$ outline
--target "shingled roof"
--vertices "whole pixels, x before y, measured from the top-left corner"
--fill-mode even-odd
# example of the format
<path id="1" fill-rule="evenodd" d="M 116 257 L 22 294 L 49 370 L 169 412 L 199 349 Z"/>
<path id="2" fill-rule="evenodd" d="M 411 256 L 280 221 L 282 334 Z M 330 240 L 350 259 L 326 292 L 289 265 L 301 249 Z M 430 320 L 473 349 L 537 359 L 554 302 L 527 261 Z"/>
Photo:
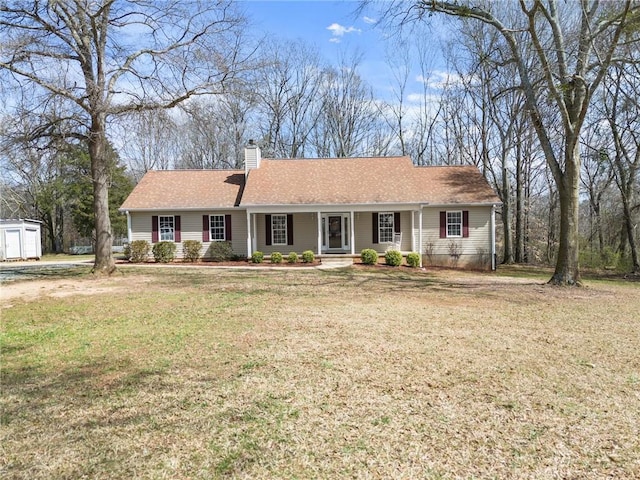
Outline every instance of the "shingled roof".
<path id="1" fill-rule="evenodd" d="M 477 168 L 470 166 L 449 166 L 415 167 L 408 156 L 398 157 L 380 157 L 325 159 L 263 159 L 259 168 L 250 171 L 245 183 L 245 172 L 237 170 L 183 170 L 147 172 L 121 207 L 121 210 L 184 210 L 262 206 L 423 204 L 438 205 L 460 205 L 500 203 L 499 199 Z"/>
<path id="2" fill-rule="evenodd" d="M 398 157 L 343 158 L 337 159 L 263 159 L 259 168 L 250 171 L 240 206 L 335 205 L 400 204 L 404 203 L 449 204 L 500 203 L 499 199 L 477 169 L 472 166 L 448 167 L 415 167 L 408 156 Z"/>
<path id="3" fill-rule="evenodd" d="M 197 209 L 230 208 L 237 207 L 240 201 L 245 181 L 244 171 L 234 170 L 173 170 L 171 171 L 149 171 L 143 177 L 120 208 L 120 210 L 178 210 Z"/>

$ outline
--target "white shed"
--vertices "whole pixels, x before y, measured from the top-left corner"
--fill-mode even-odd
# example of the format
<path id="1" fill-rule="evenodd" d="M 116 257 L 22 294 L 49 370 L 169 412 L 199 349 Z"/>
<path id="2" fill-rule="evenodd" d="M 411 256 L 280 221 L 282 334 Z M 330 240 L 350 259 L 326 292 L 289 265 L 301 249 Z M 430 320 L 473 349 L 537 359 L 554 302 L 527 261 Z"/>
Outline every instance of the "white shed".
<path id="1" fill-rule="evenodd" d="M 0 220 L 0 260 L 40 259 L 42 255 L 41 238 L 41 222 L 36 220 L 20 219 L 11 219 L 9 220 Z"/>

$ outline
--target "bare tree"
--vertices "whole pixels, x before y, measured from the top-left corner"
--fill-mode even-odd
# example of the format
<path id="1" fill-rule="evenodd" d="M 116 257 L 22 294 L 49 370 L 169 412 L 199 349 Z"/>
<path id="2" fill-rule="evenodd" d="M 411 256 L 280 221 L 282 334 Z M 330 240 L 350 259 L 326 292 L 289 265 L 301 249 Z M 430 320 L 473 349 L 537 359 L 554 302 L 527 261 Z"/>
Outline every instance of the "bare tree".
<path id="1" fill-rule="evenodd" d="M 318 119 L 322 102 L 320 91 L 324 76 L 323 68 L 318 51 L 300 41 L 294 42 L 271 42 L 264 44 L 260 52 L 264 64 L 258 69 L 253 77 L 258 104 L 259 115 L 262 120 L 261 141 L 265 155 L 292 158 L 304 156 L 309 144 L 310 133 Z"/>
<path id="2" fill-rule="evenodd" d="M 176 168 L 187 169 L 228 169 L 241 168 L 244 160 L 243 149 L 249 139 L 250 118 L 255 109 L 251 97 L 240 90 L 235 90 L 203 101 L 190 101 L 182 106 L 183 113 L 176 133 L 179 138 L 177 142 L 177 148 Z"/>
<path id="3" fill-rule="evenodd" d="M 121 133 L 122 143 L 120 151 L 137 183 L 148 170 L 165 170 L 175 166 L 176 148 L 178 140 L 176 133 L 177 125 L 166 110 L 147 110 L 140 112 L 133 112 L 123 117 L 118 129 Z"/>
<path id="4" fill-rule="evenodd" d="M 360 60 L 358 54 L 349 59 L 343 58 L 337 67 L 326 68 L 321 93 L 322 103 L 321 114 L 312 133 L 312 142 L 318 156 L 325 157 L 345 157 L 366 154 L 365 148 L 369 143 L 368 139 L 369 133 L 378 129 L 379 116 L 377 107 L 370 87 L 358 73 L 358 67 Z"/>
<path id="5" fill-rule="evenodd" d="M 402 2 L 397 2 L 390 15 L 402 12 L 402 23 L 421 21 L 430 13 L 439 13 L 465 19 L 473 19 L 491 26 L 504 37 L 518 69 L 519 86 L 524 92 L 528 112 L 557 187 L 560 201 L 560 230 L 558 252 L 555 271 L 550 282 L 556 284 L 580 284 L 578 228 L 579 208 L 580 167 L 581 158 L 579 147 L 580 134 L 593 95 L 604 78 L 625 35 L 628 41 L 637 41 L 637 29 L 629 28 L 637 18 L 640 6 L 631 0 L 609 3 L 587 0 L 559 5 L 556 0 L 519 0 L 520 12 L 517 18 L 503 15 L 501 3 L 473 4 L 469 2 L 456 2 L 429 0 L 416 0 L 408 6 Z M 553 103 L 561 118 L 562 150 L 555 149 L 552 139 L 554 126 L 546 122 L 542 110 L 546 102 Z M 529 69 L 526 60 L 531 50 L 535 53 L 540 68 L 535 70 Z"/>
<path id="6" fill-rule="evenodd" d="M 93 185 L 93 203 L 96 227 L 96 251 L 94 272 L 111 273 L 116 269 L 112 253 L 112 230 L 109 215 L 109 172 L 112 167 L 107 150 L 107 128 L 110 117 L 132 111 L 174 107 L 192 96 L 220 92 L 224 85 L 238 70 L 241 52 L 240 45 L 242 18 L 234 13 L 232 2 L 225 0 L 201 3 L 176 1 L 154 2 L 143 0 L 105 0 L 89 2 L 82 0 L 61 0 L 47 3 L 35 0 L 28 2 L 3 2 L 0 7 L 0 68 L 4 82 L 14 82 L 18 89 L 27 84 L 39 87 L 43 95 L 34 102 L 42 102 L 51 96 L 61 98 L 75 105 L 80 112 L 76 120 L 83 129 L 82 133 L 90 154 Z"/>
<path id="7" fill-rule="evenodd" d="M 634 211 L 640 213 L 640 203 L 636 203 L 640 189 L 640 121 L 638 117 L 640 92 L 640 61 L 616 65 L 605 81 L 604 96 L 602 104 L 605 110 L 614 144 L 614 153 L 609 158 L 613 165 L 614 178 L 621 195 L 623 209 L 625 238 L 629 244 L 632 262 L 632 270 L 635 274 L 640 273 L 640 264 L 636 239 L 638 223 L 634 222 Z"/>

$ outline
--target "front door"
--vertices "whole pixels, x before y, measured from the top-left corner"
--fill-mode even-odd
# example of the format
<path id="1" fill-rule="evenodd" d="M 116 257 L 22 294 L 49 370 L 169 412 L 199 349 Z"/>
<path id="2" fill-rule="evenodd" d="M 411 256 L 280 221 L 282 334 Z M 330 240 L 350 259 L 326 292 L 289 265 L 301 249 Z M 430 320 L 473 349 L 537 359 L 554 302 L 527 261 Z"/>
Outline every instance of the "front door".
<path id="1" fill-rule="evenodd" d="M 330 249 L 341 249 L 343 245 L 342 236 L 343 236 L 342 229 L 342 215 L 337 216 L 331 215 L 328 218 L 328 235 L 329 245 L 328 245 Z"/>
<path id="2" fill-rule="evenodd" d="M 322 219 L 322 223 L 323 249 L 326 251 L 343 251 L 349 249 L 349 215 L 340 213 L 338 214 L 323 214 Z"/>

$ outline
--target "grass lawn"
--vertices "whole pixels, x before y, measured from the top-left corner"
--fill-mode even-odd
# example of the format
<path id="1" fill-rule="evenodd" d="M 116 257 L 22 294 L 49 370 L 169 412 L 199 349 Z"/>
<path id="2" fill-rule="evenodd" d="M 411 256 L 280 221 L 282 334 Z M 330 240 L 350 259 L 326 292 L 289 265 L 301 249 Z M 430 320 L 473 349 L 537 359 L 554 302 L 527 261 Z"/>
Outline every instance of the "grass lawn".
<path id="1" fill-rule="evenodd" d="M 127 267 L 111 278 L 95 279 L 81 270 L 76 276 L 5 285 L 1 289 L 22 289 L 22 295 L 2 297 L 0 475 L 4 479 L 99 478 L 407 478 L 446 479 L 499 478 L 566 479 L 640 478 L 640 290 L 637 283 L 587 282 L 587 288 L 556 288 L 535 277 L 453 272 L 354 268 L 334 271 Z"/>

